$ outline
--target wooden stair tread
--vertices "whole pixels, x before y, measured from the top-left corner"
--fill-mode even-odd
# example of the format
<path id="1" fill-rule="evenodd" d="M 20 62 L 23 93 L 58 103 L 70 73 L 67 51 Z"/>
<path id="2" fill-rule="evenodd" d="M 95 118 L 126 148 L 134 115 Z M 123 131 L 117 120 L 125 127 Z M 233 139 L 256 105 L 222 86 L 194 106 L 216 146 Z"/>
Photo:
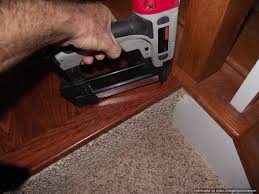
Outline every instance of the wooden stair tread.
<path id="1" fill-rule="evenodd" d="M 96 136 L 101 134 L 135 114 L 177 90 L 180 86 L 179 81 L 171 74 L 168 82 L 162 85 L 158 83 L 140 88 L 117 95 L 102 101 L 100 103 L 82 108 L 78 108 L 67 102 L 64 98 L 60 96 L 59 86 L 61 78 L 55 66 L 47 60 L 43 60 L 38 57 L 35 61 L 30 61 L 31 64 L 18 65 L 14 70 L 0 77 L 0 85 L 6 95 L 0 95 L 0 161 L 27 168 L 32 174 L 38 171 L 86 143 Z M 118 0 L 109 1 L 105 0 L 103 2 L 108 6 L 119 20 L 126 19 L 131 13 L 131 1 L 128 0 L 122 3 Z"/>
<path id="2" fill-rule="evenodd" d="M 183 83 L 186 89 L 192 96 L 218 123 L 230 136 L 234 138 L 238 138 L 244 134 L 254 125 L 259 121 L 259 99 L 251 104 L 243 113 L 240 113 L 233 108 L 230 104 L 231 99 L 239 88 L 244 78 L 237 73 L 237 72 L 227 65 L 223 65 L 222 69 L 203 81 L 199 83 L 195 83 L 191 78 L 178 67 L 177 68 L 176 75 Z"/>
<path id="3" fill-rule="evenodd" d="M 4 154 L 2 153 L 0 157 L 0 161 L 17 166 L 27 167 L 31 174 L 38 171 L 76 149 L 80 146 L 86 143 L 98 135 L 105 132 L 117 124 L 122 122 L 131 116 L 143 110 L 149 106 L 177 90 L 180 86 L 180 82 L 171 74 L 168 81 L 162 85 L 159 83 L 150 85 L 123 93 L 104 100 L 97 104 L 81 109 L 80 113 L 68 120 L 58 127 L 46 129 L 42 133 L 26 142 L 18 148 L 11 152 Z M 46 98 L 46 107 L 49 103 L 49 109 L 44 109 L 41 111 L 47 111 L 50 117 L 54 110 L 50 107 L 56 108 L 56 106 L 51 106 L 51 101 Z M 66 109 L 65 108 L 60 110 L 62 112 L 58 115 L 62 117 L 63 113 Z M 50 90 L 45 90 L 44 93 L 53 92 Z M 63 115 L 67 115 L 65 111 Z"/>
<path id="4" fill-rule="evenodd" d="M 252 11 L 247 21 L 246 22 L 244 27 L 227 58 L 227 61 L 231 67 L 232 67 L 239 73 L 244 77 L 246 77 L 255 64 L 259 57 L 259 27 L 258 23 L 259 19 L 259 12 L 255 11 Z"/>
<path id="5" fill-rule="evenodd" d="M 46 70 L 42 69 L 43 77 L 37 67 L 37 71 L 32 70 L 30 65 L 29 70 L 25 69 L 21 76 L 18 76 L 17 81 L 10 85 L 4 88 L 11 88 L 16 86 L 19 81 L 29 77 L 36 72 L 35 77 L 42 77 L 40 81 L 36 81 L 36 85 L 25 92 L 25 94 L 13 107 L 6 110 L 5 114 L 0 114 L 0 161 L 27 168 L 31 174 L 35 173 L 86 143 L 96 136 L 105 132 L 115 125 L 121 123 L 126 119 L 177 90 L 180 86 L 180 82 L 171 74 L 170 80 L 161 86 L 159 83 L 140 88 L 120 94 L 103 101 L 98 104 L 80 109 L 73 106 L 60 96 L 59 89 L 60 77 L 54 73 L 43 74 Z M 126 19 L 131 12 L 130 0 L 122 4 L 117 0 L 113 1 L 104 1 L 112 10 L 115 15 L 118 19 Z M 179 26 L 176 44 L 176 55 L 177 57 L 182 35 L 183 28 Z M 42 66 L 46 67 L 48 62 L 41 61 Z M 29 79 L 27 82 L 32 83 Z M 24 120 L 24 115 L 27 115 Z M 28 109 L 28 102 L 30 106 Z"/>

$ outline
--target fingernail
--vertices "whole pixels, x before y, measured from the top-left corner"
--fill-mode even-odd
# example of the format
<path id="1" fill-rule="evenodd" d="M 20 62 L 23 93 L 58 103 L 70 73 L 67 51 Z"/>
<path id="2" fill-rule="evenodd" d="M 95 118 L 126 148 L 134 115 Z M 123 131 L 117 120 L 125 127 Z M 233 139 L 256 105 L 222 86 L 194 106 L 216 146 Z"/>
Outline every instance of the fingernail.
<path id="1" fill-rule="evenodd" d="M 83 59 L 83 60 L 85 64 L 92 64 L 93 63 L 94 57 L 92 56 L 88 56 Z"/>
<path id="2" fill-rule="evenodd" d="M 102 60 L 106 57 L 105 56 L 104 54 L 97 54 L 99 55 L 95 55 L 95 58 L 98 60 Z"/>

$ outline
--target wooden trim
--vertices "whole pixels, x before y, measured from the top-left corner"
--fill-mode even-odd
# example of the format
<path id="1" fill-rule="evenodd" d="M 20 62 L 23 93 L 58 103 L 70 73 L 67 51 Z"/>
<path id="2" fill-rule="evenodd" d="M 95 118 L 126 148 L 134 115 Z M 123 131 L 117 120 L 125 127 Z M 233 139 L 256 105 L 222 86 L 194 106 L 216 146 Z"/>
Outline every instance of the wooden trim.
<path id="1" fill-rule="evenodd" d="M 252 188 L 257 190 L 258 193 L 259 189 L 259 167 L 258 169 L 259 163 L 259 122 L 249 130 L 249 133 L 238 139 L 234 139 L 234 142 L 238 152 L 240 158 L 251 186 Z"/>
<path id="2" fill-rule="evenodd" d="M 171 74 L 168 81 L 162 85 L 159 83 L 150 85 L 132 90 L 112 97 L 102 101 L 99 103 L 92 106 L 89 106 L 82 111 L 79 115 L 73 117 L 63 124 L 62 126 L 46 130 L 46 132 L 32 139 L 14 151 L 0 156 L 0 162 L 2 162 L 16 166 L 22 167 L 28 169 L 29 173 L 33 174 L 59 159 L 88 142 L 92 139 L 107 131 L 114 126 L 143 110 L 154 103 L 176 91 L 180 86 L 180 82 Z"/>
<path id="3" fill-rule="evenodd" d="M 194 80 L 185 72 L 177 65 L 175 65 L 173 71 L 175 75 L 181 83 L 184 88 L 192 88 L 198 83 Z"/>
<path id="4" fill-rule="evenodd" d="M 183 86 L 189 93 L 206 111 L 211 117 L 215 119 L 220 126 L 232 137 L 246 173 L 246 174 L 253 189 L 259 189 L 259 153 L 258 149 L 259 145 L 259 99 L 250 104 L 246 110 L 242 113 L 237 112 L 230 104 L 231 99 L 242 82 L 243 78 L 239 73 L 234 70 L 226 63 L 223 68 L 205 80 L 199 83 L 195 83 L 186 73 L 176 66 L 174 72 L 181 82 Z"/>
<path id="5" fill-rule="evenodd" d="M 203 81 L 195 84 L 195 82 L 184 72 L 178 67 L 175 71 L 176 75 L 182 83 L 184 87 L 190 94 L 208 113 L 211 117 L 215 119 L 222 128 L 233 138 L 238 138 L 247 133 L 250 128 L 258 122 L 259 114 L 259 99 L 249 105 L 247 109 L 242 113 L 240 113 L 233 108 L 230 104 L 232 98 L 242 83 L 243 79 L 237 72 L 227 65 L 224 65 L 222 69 Z"/>
<path id="6" fill-rule="evenodd" d="M 189 7 L 185 23 L 186 27 L 184 31 L 181 50 L 179 60 L 177 63 L 192 79 L 198 82 L 208 77 L 220 69 L 224 63 L 227 56 L 238 34 L 240 28 L 248 12 L 252 5 L 253 0 L 249 0 L 245 1 L 241 0 L 200 0 L 198 1 L 190 1 Z"/>
<path id="7" fill-rule="evenodd" d="M 47 60 L 43 60 L 37 56 L 36 60 L 31 61 L 15 69 L 1 78 L 0 84 L 6 95 L 1 95 L 0 126 L 0 164 L 2 162 L 27 169 L 30 175 L 35 173 L 73 151 L 118 124 L 148 107 L 154 103 L 176 91 L 180 86 L 180 82 L 171 73 L 167 82 L 162 85 L 158 83 L 135 89 L 106 99 L 97 104 L 81 108 L 77 108 L 60 96 L 59 86 L 62 78 L 59 74 L 59 71 Z M 119 20 L 127 18 L 131 13 L 130 1 L 121 2 L 120 0 L 104 1 L 112 10 Z M 111 62 L 107 62 L 112 69 L 116 65 Z M 177 37 L 181 37 L 181 29 Z"/>

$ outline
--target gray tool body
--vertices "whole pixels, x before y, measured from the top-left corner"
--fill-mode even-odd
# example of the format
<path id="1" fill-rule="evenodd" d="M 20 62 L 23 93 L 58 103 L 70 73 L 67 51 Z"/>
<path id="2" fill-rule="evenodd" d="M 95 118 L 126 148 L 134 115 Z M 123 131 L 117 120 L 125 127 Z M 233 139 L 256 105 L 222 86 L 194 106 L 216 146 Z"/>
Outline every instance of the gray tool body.
<path id="1" fill-rule="evenodd" d="M 112 24 L 112 31 L 114 36 L 121 46 L 125 52 L 129 52 L 135 50 L 139 50 L 144 58 L 152 58 L 152 62 L 155 67 L 161 67 L 165 61 L 172 60 L 174 53 L 175 41 L 177 26 L 178 8 L 174 8 L 176 9 L 166 11 L 158 14 L 152 15 L 142 15 L 134 13 L 130 16 L 128 21 L 116 22 Z M 80 64 L 83 59 L 85 55 L 75 52 L 65 53 L 67 52 L 61 52 L 55 55 L 56 60 L 59 62 L 61 69 L 66 70 L 74 67 Z M 163 52 L 159 52 L 159 46 L 163 44 L 162 42 L 162 38 L 159 38 L 159 30 L 168 28 L 168 48 Z M 159 23 L 159 19 L 164 20 L 164 23 L 163 21 Z"/>
<path id="2" fill-rule="evenodd" d="M 130 52 L 135 50 L 139 50 L 143 58 L 152 62 L 147 64 L 152 68 L 154 68 L 154 71 L 149 69 L 141 70 L 140 74 L 143 75 L 143 72 L 147 70 L 148 73 L 153 75 L 158 74 L 160 82 L 162 83 L 166 80 L 170 70 L 174 52 L 176 33 L 177 27 L 178 7 L 158 13 L 145 15 L 134 13 L 129 17 L 128 21 L 119 21 L 112 24 L 111 28 L 114 36 L 125 52 Z M 75 84 L 74 80 L 77 80 L 75 76 L 78 75 L 78 68 L 85 55 L 78 52 L 61 52 L 55 55 L 55 59 L 62 70 L 68 73 L 71 83 L 74 82 L 70 87 L 74 86 L 78 88 L 78 84 Z M 84 105 L 84 103 L 75 103 L 71 98 L 65 96 L 73 96 L 72 94 L 66 95 L 63 91 L 63 96 L 73 103 L 79 106 Z M 90 93 L 96 93 L 88 83 Z M 119 84 L 114 84 L 115 88 Z M 95 101 L 98 97 L 91 101 Z M 79 80 L 83 79 L 81 76 Z M 112 86 L 108 87 L 112 89 Z M 125 77 L 126 70 L 124 74 Z"/>

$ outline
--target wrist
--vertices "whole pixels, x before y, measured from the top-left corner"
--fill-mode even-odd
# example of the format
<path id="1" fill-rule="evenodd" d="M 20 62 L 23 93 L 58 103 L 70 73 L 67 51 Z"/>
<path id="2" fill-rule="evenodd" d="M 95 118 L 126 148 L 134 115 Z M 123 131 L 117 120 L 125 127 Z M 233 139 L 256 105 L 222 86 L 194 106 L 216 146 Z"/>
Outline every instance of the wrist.
<path id="1" fill-rule="evenodd" d="M 53 30 L 49 30 L 53 32 L 51 42 L 48 44 L 54 44 L 58 43 L 62 44 L 67 41 L 71 39 L 74 35 L 74 27 L 73 22 L 75 13 L 73 13 L 78 5 L 74 3 L 64 2 L 56 1 L 58 2 L 51 2 L 53 8 L 53 12 L 52 15 L 54 18 L 50 19 L 53 21 L 50 27 Z"/>
<path id="2" fill-rule="evenodd" d="M 58 25 L 55 26 L 55 30 L 60 36 L 60 40 L 58 41 L 64 42 L 62 43 L 68 42 L 76 38 L 77 35 L 80 30 L 80 26 L 83 25 L 87 25 L 89 22 L 89 17 L 85 17 L 85 13 L 83 16 L 82 12 L 87 12 L 91 9 L 92 5 L 84 3 L 79 3 L 63 2 L 57 6 L 61 6 L 57 9 L 61 13 L 57 13 L 58 21 L 59 19 Z"/>

